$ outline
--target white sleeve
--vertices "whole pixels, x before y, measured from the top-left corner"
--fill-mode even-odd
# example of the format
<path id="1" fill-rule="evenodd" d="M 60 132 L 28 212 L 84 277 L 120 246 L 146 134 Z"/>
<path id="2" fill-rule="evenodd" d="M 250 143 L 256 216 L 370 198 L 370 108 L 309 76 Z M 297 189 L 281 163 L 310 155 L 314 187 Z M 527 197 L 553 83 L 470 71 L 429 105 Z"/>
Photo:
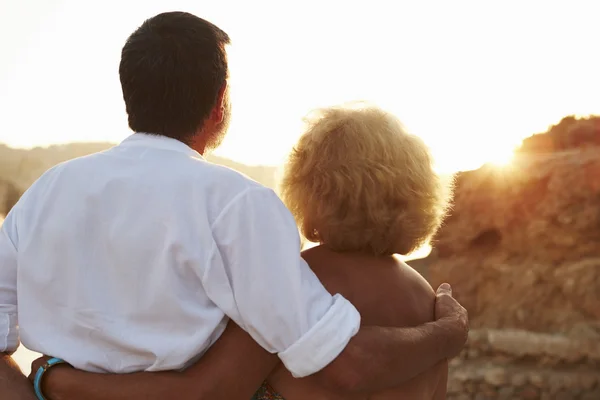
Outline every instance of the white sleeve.
<path id="1" fill-rule="evenodd" d="M 210 299 L 234 321 L 251 335 L 255 341 L 268 351 L 278 354 L 286 368 L 296 377 L 304 377 L 321 370 L 338 356 L 358 331 L 360 324 L 360 315 L 354 306 L 339 294 L 331 296 L 300 255 L 300 238 L 292 215 L 272 190 L 261 187 L 248 189 L 231 202 L 214 222 L 212 227 L 215 244 L 202 278 L 204 287 Z"/>
<path id="2" fill-rule="evenodd" d="M 19 340 L 17 320 L 17 248 L 18 238 L 15 218 L 16 206 L 7 216 L 0 229 L 0 352 L 12 353 L 19 347 Z"/>

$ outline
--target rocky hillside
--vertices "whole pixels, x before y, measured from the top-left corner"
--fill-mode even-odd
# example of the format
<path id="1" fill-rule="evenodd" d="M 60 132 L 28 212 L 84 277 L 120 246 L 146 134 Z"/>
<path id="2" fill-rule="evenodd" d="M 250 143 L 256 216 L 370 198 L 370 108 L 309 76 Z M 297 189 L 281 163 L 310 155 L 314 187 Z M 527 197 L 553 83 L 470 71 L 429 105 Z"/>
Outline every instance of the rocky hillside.
<path id="1" fill-rule="evenodd" d="M 468 309 L 473 330 L 468 346 L 460 358 L 451 362 L 448 399 L 600 399 L 600 116 L 579 120 L 568 116 L 545 134 L 535 135 L 524 141 L 511 166 L 502 168 L 487 166 L 457 175 L 453 211 L 434 239 L 434 250 L 429 258 L 415 261 L 413 265 L 435 286 L 445 281 L 450 282 L 459 301 Z"/>
<path id="2" fill-rule="evenodd" d="M 0 221 L 2 220 L 2 216 L 7 214 L 8 210 L 10 210 L 18 200 L 23 191 L 11 180 L 5 179 L 0 178 Z"/>
<path id="3" fill-rule="evenodd" d="M 61 162 L 78 157 L 105 150 L 114 145 L 109 143 L 72 143 L 63 145 L 56 145 L 48 147 L 39 147 L 28 150 L 24 149 L 14 149 L 0 143 L 0 215 L 5 215 L 22 193 L 44 172 L 51 167 Z M 210 155 L 206 158 L 212 162 L 232 168 L 245 174 L 268 187 L 276 188 L 276 168 L 269 166 L 249 166 L 216 156 Z"/>
<path id="4" fill-rule="evenodd" d="M 447 280 L 453 284 L 457 296 L 469 310 L 474 326 L 490 328 L 517 328 L 545 332 L 568 332 L 580 329 L 593 329 L 600 321 L 600 122 L 600 118 L 581 120 L 582 126 L 591 127 L 593 135 L 574 126 L 569 130 L 560 129 L 564 121 L 558 125 L 560 134 L 567 135 L 576 132 L 587 141 L 574 141 L 582 147 L 565 146 L 552 151 L 530 153 L 531 142 L 526 140 L 511 166 L 503 169 L 487 166 L 475 171 L 464 172 L 457 177 L 453 212 L 435 239 L 438 260 L 431 266 L 430 277 L 433 284 Z M 546 143 L 572 143 L 551 129 Z"/>
<path id="5" fill-rule="evenodd" d="M 542 154 L 555 153 L 573 149 L 577 149 L 600 146 L 600 116 L 579 119 L 573 116 L 569 116 L 564 118 L 557 124 L 551 127 L 548 132 L 534 135 L 524 140 L 518 152 L 520 154 Z"/>
<path id="6" fill-rule="evenodd" d="M 447 396 L 449 400 L 492 399 L 503 400 L 526 399 L 570 400 L 600 400 L 600 342 L 596 339 L 576 338 L 557 335 L 534 333 L 528 331 L 504 329 L 500 330 L 482 329 L 471 331 L 467 345 L 461 356 L 451 361 Z"/>

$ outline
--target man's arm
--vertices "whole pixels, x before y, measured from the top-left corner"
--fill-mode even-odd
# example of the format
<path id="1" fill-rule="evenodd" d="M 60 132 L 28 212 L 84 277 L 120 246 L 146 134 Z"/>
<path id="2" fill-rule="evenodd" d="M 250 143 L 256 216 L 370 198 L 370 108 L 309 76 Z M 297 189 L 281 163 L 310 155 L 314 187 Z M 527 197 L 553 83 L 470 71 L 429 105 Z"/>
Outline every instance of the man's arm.
<path id="1" fill-rule="evenodd" d="M 4 400 L 24 400 L 35 399 L 31 386 L 9 354 L 15 351 L 19 344 L 17 325 L 17 247 L 18 237 L 16 227 L 16 213 L 17 205 L 7 216 L 0 229 L 0 360 L 0 397 Z"/>
<path id="2" fill-rule="evenodd" d="M 112 374 L 89 373 L 64 366 L 53 367 L 44 375 L 42 388 L 45 395 L 53 400 L 78 400 L 82 398 L 89 400 L 163 400 L 169 398 L 184 400 L 249 400 L 264 380 L 279 362 L 277 356 L 264 350 L 244 331 L 230 321 L 227 328 L 218 340 L 197 363 L 183 372 L 147 372 L 120 375 Z M 42 362 L 37 359 L 32 366 L 31 380 Z"/>
<path id="3" fill-rule="evenodd" d="M 232 201 L 211 225 L 216 244 L 200 275 L 207 294 L 216 305 L 252 336 L 257 343 L 270 352 L 277 353 L 285 366 L 296 378 L 317 374 L 322 380 L 340 392 L 369 392 L 396 387 L 431 367 L 440 361 L 457 353 L 466 341 L 467 322 L 466 311 L 454 301 L 449 293 L 440 293 L 440 299 L 454 312 L 438 321 L 415 328 L 395 328 L 367 327 L 359 330 L 360 316 L 356 308 L 340 295 L 331 296 L 301 257 L 297 227 L 291 214 L 272 191 L 264 188 L 250 188 Z"/>
<path id="4" fill-rule="evenodd" d="M 36 400 L 31 384 L 23 374 L 17 364 L 9 355 L 2 353 L 0 356 L 0 397 L 4 400 Z"/>
<path id="5" fill-rule="evenodd" d="M 369 327 L 359 330 L 360 316 L 354 307 L 341 296 L 331 296 L 300 256 L 298 232 L 293 218 L 274 193 L 265 189 L 252 189 L 229 205 L 213 225 L 213 233 L 217 244 L 206 263 L 210 268 L 198 272 L 208 296 L 262 347 L 271 353 L 277 353 L 287 368 L 298 377 L 316 374 L 326 384 L 341 393 L 358 392 L 371 392 L 400 385 L 444 359 L 457 353 L 464 343 L 466 328 L 466 313 L 448 294 L 443 297 L 452 313 L 439 313 L 440 320 L 417 328 L 385 328 Z M 199 379 L 198 386 L 214 384 L 218 388 L 225 388 L 248 371 L 231 367 L 236 372 L 230 380 L 217 376 L 208 383 Z M 231 359 L 233 353 L 224 353 L 227 359 Z"/>
<path id="6" fill-rule="evenodd" d="M 452 296 L 451 287 L 447 284 L 442 284 L 436 293 L 436 321 L 412 328 L 398 328 L 364 327 L 349 343 L 342 353 L 330 364 L 314 375 L 324 385 L 331 386 L 331 382 L 335 382 L 349 393 L 369 393 L 397 386 L 429 369 L 442 360 L 452 358 L 460 353 L 468 337 L 468 319 L 467 312 Z"/>
<path id="7" fill-rule="evenodd" d="M 443 366 L 442 375 L 439 380 L 432 400 L 446 400 L 448 388 L 448 373 L 449 375 L 448 366 L 448 362 L 446 361 Z"/>
<path id="8" fill-rule="evenodd" d="M 53 400 L 77 400 L 84 398 L 91 400 L 159 400 L 170 398 L 185 400 L 248 400 L 280 360 L 276 356 L 264 350 L 244 331 L 231 322 L 222 336 L 195 365 L 182 373 L 170 372 L 137 373 L 124 375 L 89 373 L 62 366 L 51 368 L 44 377 L 43 391 Z M 466 331 L 466 315 L 463 308 L 454 300 L 445 286 L 438 290 L 436 306 L 438 321 L 414 328 L 385 328 L 363 327 L 351 341 L 344 352 L 330 365 L 314 375 L 326 386 L 353 392 L 370 392 L 372 385 L 386 387 L 385 383 L 377 382 L 388 367 L 407 380 L 434 365 L 438 360 L 455 355 L 462 346 L 462 336 Z M 350 367 L 358 362 L 367 363 L 374 372 L 366 374 Z M 33 365 L 31 379 L 42 362 L 38 361 Z M 344 366 L 344 357 L 350 357 L 350 362 Z M 376 360 L 389 359 L 381 365 Z M 383 339 L 384 346 L 377 343 Z M 386 349 L 385 344 L 394 347 Z M 333 374 L 339 375 L 332 379 Z"/>

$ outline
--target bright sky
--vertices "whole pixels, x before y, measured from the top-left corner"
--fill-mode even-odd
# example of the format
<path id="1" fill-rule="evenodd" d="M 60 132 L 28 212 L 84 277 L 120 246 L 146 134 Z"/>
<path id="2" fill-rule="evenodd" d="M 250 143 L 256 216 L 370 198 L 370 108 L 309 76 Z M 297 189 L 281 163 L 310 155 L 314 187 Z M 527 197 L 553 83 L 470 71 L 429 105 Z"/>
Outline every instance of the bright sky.
<path id="1" fill-rule="evenodd" d="M 121 47 L 129 34 L 146 18 L 163 11 L 186 10 L 218 24 L 234 39 L 230 52 L 234 113 L 230 133 L 218 154 L 249 164 L 279 164 L 302 131 L 301 118 L 312 108 L 356 100 L 370 100 L 397 114 L 411 130 L 430 144 L 443 172 L 477 167 L 485 161 L 503 159 L 523 137 L 542 130 L 566 115 L 600 113 L 600 25 L 597 18 L 600 8 L 600 1 L 510 0 L 506 1 L 326 0 L 281 1 L 189 0 L 125 0 L 101 2 L 74 0 L 0 0 L 0 141 L 12 146 L 27 147 L 74 141 L 120 141 L 129 133 L 117 73 Z"/>

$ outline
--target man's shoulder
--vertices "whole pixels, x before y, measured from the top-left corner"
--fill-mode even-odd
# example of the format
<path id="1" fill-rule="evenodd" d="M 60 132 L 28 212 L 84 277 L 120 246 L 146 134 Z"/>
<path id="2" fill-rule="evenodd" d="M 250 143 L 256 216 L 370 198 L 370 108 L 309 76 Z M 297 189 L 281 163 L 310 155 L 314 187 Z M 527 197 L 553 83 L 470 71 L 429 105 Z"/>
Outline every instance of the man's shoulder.
<path id="1" fill-rule="evenodd" d="M 34 187 L 40 186 L 57 176 L 64 172 L 69 171 L 81 171 L 84 166 L 92 163 L 95 158 L 100 154 L 104 152 L 100 153 L 95 153 L 75 158 L 60 162 L 50 167 L 44 172 L 40 175 L 38 179 L 31 185 L 29 189 L 36 188 Z"/>
<path id="2" fill-rule="evenodd" d="M 222 188 L 227 188 L 235 192 L 242 192 L 251 189 L 267 189 L 265 186 L 243 173 L 229 167 L 202 160 L 198 160 L 197 167 L 195 171 L 200 181 L 209 182 L 217 184 Z"/>
<path id="3" fill-rule="evenodd" d="M 265 207 L 272 209 L 278 206 L 279 198 L 273 189 L 267 187 L 244 174 L 229 167 L 212 163 L 201 159 L 190 159 L 188 164 L 183 168 L 177 185 L 187 185 L 191 190 L 190 195 L 195 196 L 197 206 L 206 209 L 211 220 L 211 224 L 232 216 L 251 212 L 250 210 Z"/>
<path id="4" fill-rule="evenodd" d="M 49 168 L 42 174 L 40 178 L 49 176 L 58 172 L 69 170 L 80 170 L 80 168 L 96 163 L 99 158 L 104 154 L 111 150 L 110 149 L 103 151 L 94 153 L 77 157 L 64 161 L 58 163 L 54 165 Z"/>

